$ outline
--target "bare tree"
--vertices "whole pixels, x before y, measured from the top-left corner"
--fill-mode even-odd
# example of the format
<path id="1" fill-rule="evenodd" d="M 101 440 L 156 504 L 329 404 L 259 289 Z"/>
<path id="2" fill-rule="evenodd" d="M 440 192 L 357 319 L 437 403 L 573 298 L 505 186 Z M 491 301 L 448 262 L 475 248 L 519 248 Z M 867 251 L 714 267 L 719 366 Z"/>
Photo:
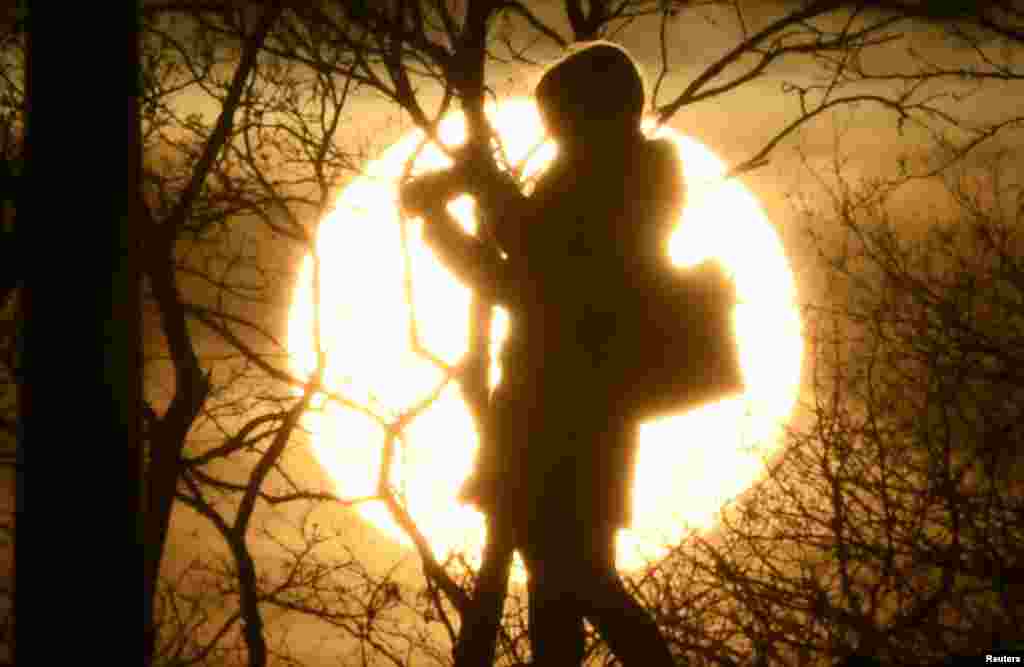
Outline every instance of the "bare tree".
<path id="1" fill-rule="evenodd" d="M 146 209 L 147 384 L 146 389 L 148 582 L 153 598 L 149 658 L 162 665 L 295 663 L 291 650 L 268 637 L 267 618 L 302 615 L 351 640 L 362 652 L 402 665 L 413 651 L 437 652 L 430 637 L 405 630 L 394 614 L 426 614 L 437 596 L 421 596 L 386 575 L 372 574 L 353 557 L 343 558 L 344 541 L 305 520 L 288 531 L 277 521 L 273 530 L 266 527 L 267 516 L 294 505 L 306 515 L 311 505 L 352 503 L 304 483 L 287 461 L 310 405 L 340 404 L 365 413 L 397 437 L 416 409 L 394 421 L 323 386 L 318 297 L 314 299 L 314 340 L 318 362 L 307 378 L 292 372 L 276 319 L 296 280 L 296 259 L 312 256 L 314 295 L 319 293 L 319 261 L 312 249 L 317 224 L 332 209 L 338 185 L 359 171 L 360 157 L 337 146 L 335 136 L 360 85 L 356 78 L 315 71 L 281 59 L 266 48 L 281 20 L 281 7 L 204 8 L 183 15 L 160 8 L 145 13 L 142 53 L 145 90 L 142 126 L 146 152 L 143 192 Z M 183 573 L 162 583 L 159 577 L 171 511 L 176 506 L 207 521 L 221 541 Z M 210 118 L 178 102 L 178 95 L 191 95 L 193 105 L 216 109 Z"/>

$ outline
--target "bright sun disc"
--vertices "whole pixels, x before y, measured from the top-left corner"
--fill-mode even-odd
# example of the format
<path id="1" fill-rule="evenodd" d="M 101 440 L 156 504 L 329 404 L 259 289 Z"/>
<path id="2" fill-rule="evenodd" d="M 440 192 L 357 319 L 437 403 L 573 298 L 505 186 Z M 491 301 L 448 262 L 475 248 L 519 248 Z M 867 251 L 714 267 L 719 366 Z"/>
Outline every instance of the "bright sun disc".
<path id="1" fill-rule="evenodd" d="M 657 134 L 672 140 L 680 152 L 688 189 L 687 205 L 669 247 L 677 265 L 690 265 L 717 256 L 735 278 L 740 302 L 734 311 L 746 394 L 642 426 L 634 492 L 633 527 L 618 534 L 618 565 L 628 571 L 660 557 L 690 529 L 710 529 L 721 506 L 756 481 L 796 400 L 803 345 L 792 277 L 778 237 L 753 195 L 737 180 L 724 180 L 725 165 L 703 145 L 663 127 Z M 396 143 L 341 193 L 336 209 L 322 222 L 316 242 L 321 262 L 321 332 L 326 361 L 325 380 L 334 391 L 391 419 L 427 398 L 442 382 L 442 372 L 412 350 L 400 222 L 397 209 L 397 182 L 424 135 L 415 131 Z M 456 502 L 455 494 L 470 472 L 478 442 L 474 425 L 455 384 L 444 387 L 434 404 L 409 424 L 391 469 L 392 482 L 403 496 L 411 515 L 439 558 L 463 549 L 471 562 L 478 562 L 485 532 L 481 514 Z M 407 241 L 415 318 L 420 341 L 434 356 L 455 364 L 467 350 L 470 293 L 438 261 L 423 243 L 419 223 L 410 226 Z M 344 498 L 365 497 L 376 493 L 386 432 L 371 416 L 330 403 L 305 419 L 316 455 Z M 549 162 L 555 151 L 549 143 L 530 153 L 544 139 L 538 114 L 532 101 L 516 100 L 489 109 L 491 122 L 502 137 L 510 164 L 529 159 L 525 172 L 532 173 Z M 312 283 L 312 260 L 307 257 L 302 267 L 289 320 L 288 345 L 295 371 L 307 377 L 314 366 Z M 360 503 L 361 516 L 405 544 L 409 542 L 381 502 Z M 450 161 L 432 144 L 421 151 L 412 173 L 446 167 Z M 451 147 L 465 140 L 461 115 L 452 113 L 439 128 L 441 140 Z M 450 206 L 467 230 L 474 230 L 471 199 L 464 197 Z M 495 350 L 507 328 L 504 312 L 496 317 Z"/>

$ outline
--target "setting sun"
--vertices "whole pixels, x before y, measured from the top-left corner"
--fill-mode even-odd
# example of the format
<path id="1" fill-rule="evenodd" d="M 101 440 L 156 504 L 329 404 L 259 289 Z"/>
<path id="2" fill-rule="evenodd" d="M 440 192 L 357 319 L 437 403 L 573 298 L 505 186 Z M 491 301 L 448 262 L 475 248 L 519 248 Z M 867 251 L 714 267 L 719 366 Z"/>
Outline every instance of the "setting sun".
<path id="1" fill-rule="evenodd" d="M 669 248 L 674 263 L 684 267 L 714 256 L 734 275 L 740 302 L 735 309 L 735 324 L 747 393 L 680 415 L 642 425 L 631 529 L 619 533 L 618 565 L 627 571 L 661 555 L 689 529 L 709 529 L 722 505 L 757 479 L 794 404 L 799 382 L 802 342 L 793 278 L 777 235 L 755 198 L 738 180 L 724 180 L 725 165 L 701 143 L 663 128 L 656 135 L 671 139 L 679 149 L 688 187 L 687 204 Z M 421 143 L 423 134 L 414 131 L 395 144 L 340 194 L 336 210 L 320 225 L 317 247 L 321 265 L 321 331 L 326 360 L 325 381 L 339 394 L 390 420 L 429 397 L 443 381 L 443 371 L 415 351 L 410 342 L 410 317 L 414 315 L 420 341 L 430 353 L 448 363 L 456 364 L 467 349 L 470 293 L 436 259 L 422 241 L 419 221 L 408 225 L 406 260 L 396 190 L 407 161 Z M 455 383 L 445 386 L 431 406 L 407 426 L 391 470 L 391 480 L 438 557 L 463 549 L 471 562 L 477 562 L 485 533 L 482 515 L 454 500 L 458 488 L 469 474 L 477 446 L 475 427 Z M 337 493 L 346 498 L 372 496 L 376 491 L 386 433 L 382 426 L 366 414 L 331 403 L 304 419 L 317 457 L 335 483 Z M 555 148 L 542 142 L 541 122 L 532 101 L 518 100 L 491 108 L 491 121 L 502 138 L 509 164 L 525 163 L 524 174 L 536 173 L 552 158 Z M 305 259 L 290 314 L 287 342 L 296 372 L 308 375 L 314 366 L 312 260 Z M 381 502 L 360 503 L 359 512 L 383 532 L 407 542 Z M 446 166 L 450 162 L 436 146 L 425 146 L 417 158 L 413 174 Z M 465 131 L 459 114 L 453 114 L 439 127 L 440 139 L 450 146 L 462 143 Z M 474 229 L 472 201 L 465 197 L 450 206 L 467 230 Z M 497 313 L 494 344 L 497 348 L 507 327 L 504 313 Z"/>

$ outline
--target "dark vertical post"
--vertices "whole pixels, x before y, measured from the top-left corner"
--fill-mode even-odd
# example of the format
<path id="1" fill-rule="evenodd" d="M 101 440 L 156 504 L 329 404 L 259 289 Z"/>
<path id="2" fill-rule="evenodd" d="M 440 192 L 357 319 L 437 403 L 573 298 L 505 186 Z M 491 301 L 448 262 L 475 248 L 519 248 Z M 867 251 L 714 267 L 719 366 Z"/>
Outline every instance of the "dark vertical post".
<path id="1" fill-rule="evenodd" d="M 128 578 L 123 561 L 139 564 L 142 544 L 138 534 L 143 476 L 141 430 L 141 306 L 139 225 L 141 168 L 139 3 L 34 3 L 19 1 L 18 16 L 26 20 L 24 171 L 19 179 L 14 231 L 19 293 L 17 376 L 18 384 L 18 424 L 16 462 L 15 566 L 22 575 L 15 586 L 14 617 L 36 607 L 49 612 L 53 607 L 17 604 L 28 597 L 63 604 L 73 626 L 85 626 L 78 614 L 91 613 L 91 598 L 79 594 L 66 600 L 56 597 L 60 577 L 25 577 L 26 566 L 36 560 L 26 550 L 24 512 L 25 451 L 31 446 L 36 453 L 42 499 L 32 516 L 53 512 L 51 521 L 35 519 L 41 527 L 61 525 L 60 544 L 87 545 L 60 551 L 66 567 L 82 579 L 104 583 L 104 594 L 124 589 L 119 577 Z M 51 657 L 61 650 L 81 650 L 81 645 L 69 639 L 72 626 L 61 637 L 40 647 Z M 126 500 L 131 531 L 129 546 L 123 547 L 124 516 L 116 509 Z M 13 664 L 29 664 L 22 642 Z M 118 462 L 121 456 L 129 458 L 127 472 Z M 131 643 L 131 650 L 138 660 L 139 645 Z"/>

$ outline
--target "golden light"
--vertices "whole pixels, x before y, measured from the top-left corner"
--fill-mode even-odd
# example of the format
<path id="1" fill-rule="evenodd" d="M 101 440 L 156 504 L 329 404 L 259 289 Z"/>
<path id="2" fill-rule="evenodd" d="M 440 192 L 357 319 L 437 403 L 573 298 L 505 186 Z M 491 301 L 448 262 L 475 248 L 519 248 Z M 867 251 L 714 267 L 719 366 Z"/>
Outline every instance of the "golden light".
<path id="1" fill-rule="evenodd" d="M 780 428 L 792 410 L 798 389 L 802 343 L 793 279 L 777 235 L 753 195 L 736 180 L 723 180 L 724 164 L 700 143 L 663 127 L 659 132 L 679 147 L 689 190 L 687 205 L 670 245 L 672 260 L 686 266 L 717 256 L 735 276 L 740 302 L 735 309 L 735 324 L 747 389 L 745 395 L 642 426 L 634 495 L 634 526 L 619 533 L 618 564 L 627 571 L 661 555 L 689 529 L 709 529 L 722 505 L 754 483 L 763 469 L 763 459 L 777 444 Z M 341 193 L 336 210 L 320 226 L 317 245 L 321 266 L 321 330 L 326 359 L 325 380 L 337 393 L 392 418 L 432 394 L 443 380 L 443 372 L 415 352 L 410 341 L 410 317 L 414 312 L 420 340 L 431 353 L 451 364 L 466 352 L 470 295 L 422 244 L 419 223 L 409 226 L 407 242 L 413 299 L 409 308 L 396 187 L 406 163 L 424 137 L 415 131 L 398 142 Z M 391 469 L 391 480 L 404 497 L 410 513 L 441 559 L 455 550 L 464 550 L 472 563 L 478 557 L 484 540 L 483 516 L 455 501 L 457 490 L 470 471 L 478 441 L 474 426 L 455 384 L 445 387 L 435 402 L 408 426 Z M 386 432 L 373 417 L 330 403 L 306 419 L 316 455 L 344 497 L 366 497 L 376 492 Z M 539 116 L 531 101 L 517 100 L 489 109 L 491 121 L 501 136 L 511 165 L 526 160 L 527 174 L 543 167 L 555 154 L 550 143 L 532 152 L 543 140 Z M 289 320 L 288 343 L 296 372 L 308 375 L 314 367 L 312 284 L 312 261 L 308 257 L 302 267 Z M 380 501 L 359 504 L 360 513 L 381 530 L 403 542 L 409 542 Z M 422 149 L 412 173 L 445 167 L 450 162 L 435 145 Z M 445 145 L 457 145 L 465 139 L 461 116 L 453 113 L 438 129 Z M 474 228 L 472 200 L 465 197 L 450 206 L 469 232 Z M 504 312 L 496 316 L 495 351 L 507 327 Z"/>

